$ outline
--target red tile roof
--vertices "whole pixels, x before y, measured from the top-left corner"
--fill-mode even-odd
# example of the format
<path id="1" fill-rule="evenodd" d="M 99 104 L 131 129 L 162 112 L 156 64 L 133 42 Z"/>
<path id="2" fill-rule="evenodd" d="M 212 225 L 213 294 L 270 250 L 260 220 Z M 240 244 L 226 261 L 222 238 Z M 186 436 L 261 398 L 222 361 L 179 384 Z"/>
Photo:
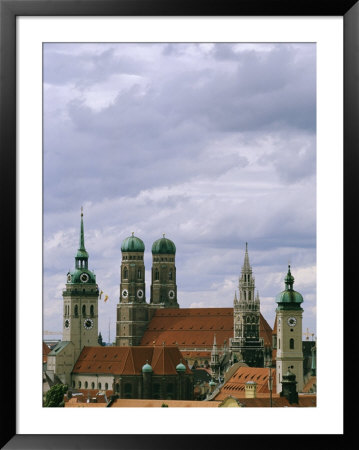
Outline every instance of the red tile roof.
<path id="1" fill-rule="evenodd" d="M 236 371 L 223 386 L 218 394 L 215 398 L 215 400 L 224 400 L 227 396 L 232 396 L 236 398 L 245 398 L 245 383 L 249 381 L 257 382 L 257 388 L 256 390 L 257 394 L 269 394 L 268 382 L 269 376 L 269 369 L 267 368 L 239 367 Z M 275 369 L 272 369 L 272 373 L 273 387 L 272 392 L 276 392 L 276 386 Z"/>
<path id="2" fill-rule="evenodd" d="M 233 337 L 233 308 L 187 308 L 169 309 L 158 309 L 155 313 L 147 328 L 141 341 L 141 345 L 146 346 L 153 346 L 162 345 L 163 341 L 167 345 L 177 345 L 181 348 L 211 348 L 213 344 L 214 335 L 216 335 L 216 341 L 218 346 L 229 345 L 229 339 Z M 260 335 L 264 340 L 265 346 L 270 346 L 272 342 L 272 330 L 261 314 L 260 319 Z"/>
<path id="3" fill-rule="evenodd" d="M 314 395 L 298 396 L 298 404 L 290 404 L 286 397 L 281 397 L 278 395 L 274 395 L 272 398 L 272 407 L 316 407 L 316 396 Z M 239 402 L 246 407 L 271 407 L 270 402 L 268 394 L 266 397 L 254 398 L 240 398 Z"/>
<path id="4" fill-rule="evenodd" d="M 311 392 L 311 390 L 313 387 L 316 391 L 316 376 L 311 376 L 308 380 L 304 386 L 302 390 L 303 393 L 307 393 Z"/>
<path id="5" fill-rule="evenodd" d="M 113 347 L 84 347 L 73 369 L 73 374 L 98 374 L 127 375 L 141 374 L 143 366 L 147 360 L 152 367 L 154 375 L 162 375 L 177 374 L 176 367 L 181 361 L 186 365 L 186 373 L 192 373 L 183 359 L 183 357 L 177 346 L 143 347 L 144 346 L 126 347 L 115 346 Z"/>

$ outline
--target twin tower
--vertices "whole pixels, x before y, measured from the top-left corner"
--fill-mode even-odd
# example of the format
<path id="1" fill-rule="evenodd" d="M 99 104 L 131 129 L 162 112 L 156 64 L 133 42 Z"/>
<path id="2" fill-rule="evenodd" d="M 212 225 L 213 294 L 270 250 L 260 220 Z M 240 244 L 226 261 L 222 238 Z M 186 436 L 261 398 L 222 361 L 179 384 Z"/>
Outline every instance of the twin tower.
<path id="1" fill-rule="evenodd" d="M 122 257 L 121 268 L 120 300 L 117 306 L 116 339 L 116 346 L 128 346 L 139 345 L 148 323 L 152 317 L 157 308 L 178 308 L 175 259 L 176 248 L 174 243 L 164 236 L 152 244 L 152 252 L 151 291 L 150 303 L 146 302 L 144 253 L 145 247 L 144 242 L 133 234 L 124 240 L 121 246 Z"/>

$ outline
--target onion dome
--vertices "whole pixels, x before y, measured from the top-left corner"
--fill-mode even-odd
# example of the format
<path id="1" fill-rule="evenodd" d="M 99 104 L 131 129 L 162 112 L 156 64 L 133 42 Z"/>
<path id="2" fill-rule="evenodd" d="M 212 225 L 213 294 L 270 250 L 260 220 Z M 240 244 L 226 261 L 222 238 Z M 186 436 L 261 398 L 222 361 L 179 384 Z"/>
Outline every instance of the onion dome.
<path id="1" fill-rule="evenodd" d="M 162 238 L 155 241 L 152 246 L 152 253 L 153 255 L 158 254 L 171 254 L 175 255 L 176 251 L 176 248 L 174 243 L 163 235 L 163 237 Z"/>
<path id="2" fill-rule="evenodd" d="M 147 360 L 145 365 L 143 365 L 142 369 L 142 373 L 152 373 L 153 371 L 152 367 L 151 366 L 148 362 Z"/>
<path id="3" fill-rule="evenodd" d="M 134 235 L 134 232 L 130 237 L 128 237 L 122 242 L 121 249 L 122 252 L 144 252 L 145 250 L 145 246 L 142 240 Z"/>
<path id="4" fill-rule="evenodd" d="M 185 365 L 181 362 L 176 366 L 176 371 L 179 372 L 185 372 L 186 370 L 186 369 Z"/>
<path id="5" fill-rule="evenodd" d="M 278 309 L 301 309 L 300 305 L 303 301 L 303 298 L 301 294 L 293 289 L 294 279 L 290 271 L 290 264 L 288 267 L 288 272 L 284 280 L 286 289 L 280 293 L 276 297 L 276 303 L 278 303 Z"/>

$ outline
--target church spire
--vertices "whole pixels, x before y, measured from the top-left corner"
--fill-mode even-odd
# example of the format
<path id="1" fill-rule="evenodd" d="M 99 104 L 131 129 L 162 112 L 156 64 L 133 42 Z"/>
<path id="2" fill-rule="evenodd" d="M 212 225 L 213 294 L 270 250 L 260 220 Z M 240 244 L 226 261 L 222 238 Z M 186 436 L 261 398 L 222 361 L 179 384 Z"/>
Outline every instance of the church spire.
<path id="1" fill-rule="evenodd" d="M 75 264 L 76 268 L 83 268 L 87 269 L 88 267 L 88 258 L 89 256 L 85 248 L 84 235 L 83 213 L 83 207 L 81 207 L 81 219 L 80 230 L 79 247 L 77 253 L 75 257 Z"/>
<path id="2" fill-rule="evenodd" d="M 244 263 L 242 268 L 242 272 L 247 272 L 251 271 L 251 267 L 249 262 L 248 249 L 248 244 L 246 241 L 246 248 L 245 252 Z"/>
<path id="3" fill-rule="evenodd" d="M 81 205 L 81 218 L 80 235 L 79 246 L 79 250 L 86 251 L 85 249 L 84 238 L 84 233 L 83 216 L 83 208 Z"/>

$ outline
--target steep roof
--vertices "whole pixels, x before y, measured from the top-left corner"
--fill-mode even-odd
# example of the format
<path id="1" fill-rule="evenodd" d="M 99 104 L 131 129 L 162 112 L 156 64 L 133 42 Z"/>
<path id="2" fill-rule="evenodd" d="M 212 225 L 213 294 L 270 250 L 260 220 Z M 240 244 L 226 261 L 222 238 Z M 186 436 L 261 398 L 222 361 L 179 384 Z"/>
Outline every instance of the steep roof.
<path id="1" fill-rule="evenodd" d="M 154 375 L 162 375 L 177 374 L 176 367 L 181 361 L 183 357 L 177 346 L 142 347 L 144 346 L 126 347 L 115 346 L 113 347 L 102 347 L 84 347 L 80 355 L 73 368 L 73 374 L 93 374 L 97 373 L 101 374 L 124 375 L 140 375 L 144 364 L 148 361 L 152 367 Z M 186 364 L 186 374 L 191 372 Z"/>
<path id="2" fill-rule="evenodd" d="M 141 345 L 146 346 L 153 346 L 162 345 L 164 341 L 165 345 L 177 345 L 181 348 L 192 347 L 201 348 L 212 348 L 215 334 L 218 346 L 229 345 L 229 339 L 233 337 L 233 308 L 181 308 L 177 309 L 167 308 L 165 309 L 158 309 L 155 313 L 147 328 L 141 341 Z M 270 346 L 272 341 L 272 331 L 268 323 L 261 314 L 260 319 L 260 335 L 264 340 L 265 346 Z"/>
<path id="3" fill-rule="evenodd" d="M 269 394 L 268 382 L 269 376 L 269 368 L 239 367 L 224 385 L 221 389 L 219 393 L 215 398 L 215 400 L 224 400 L 226 397 L 231 396 L 237 398 L 245 398 L 245 384 L 249 381 L 256 382 L 258 386 L 256 390 L 257 394 Z M 272 369 L 272 374 L 273 387 L 272 392 L 276 392 L 276 384 L 275 369 Z"/>

